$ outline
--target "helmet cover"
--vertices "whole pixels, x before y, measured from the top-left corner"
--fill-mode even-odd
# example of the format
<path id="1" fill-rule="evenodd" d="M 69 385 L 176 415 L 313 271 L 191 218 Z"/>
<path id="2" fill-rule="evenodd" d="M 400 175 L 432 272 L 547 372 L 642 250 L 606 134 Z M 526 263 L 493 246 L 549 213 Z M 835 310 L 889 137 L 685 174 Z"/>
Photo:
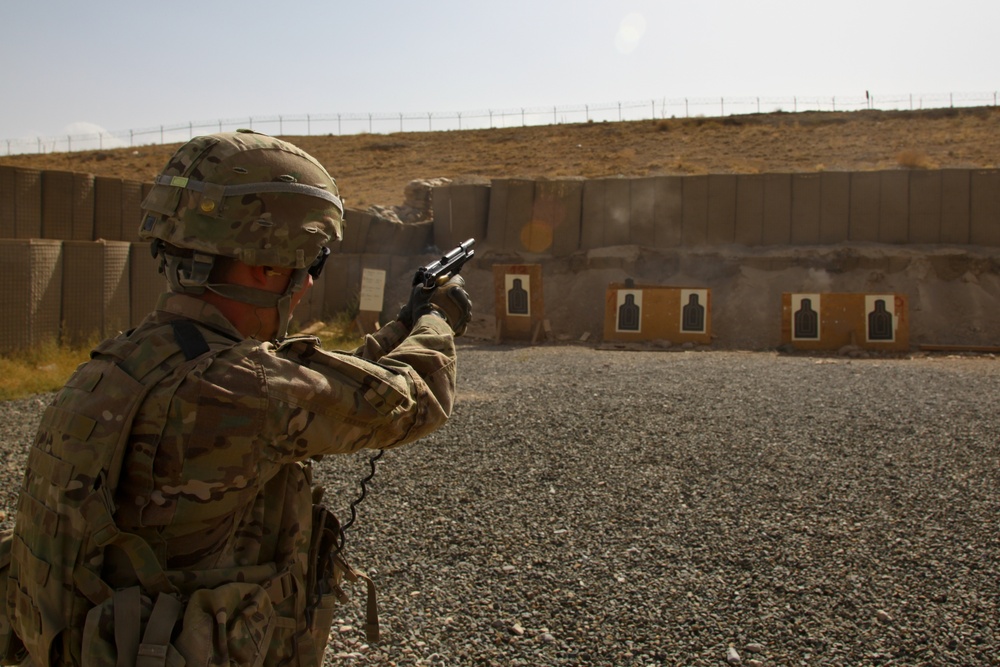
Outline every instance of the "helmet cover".
<path id="1" fill-rule="evenodd" d="M 196 137 L 179 148 L 170 160 L 142 204 L 143 216 L 138 236 L 145 240 L 159 240 L 174 247 L 200 254 L 230 257 L 248 264 L 301 269 L 309 267 L 330 241 L 342 238 L 343 206 L 336 183 L 320 163 L 302 150 L 282 140 L 247 130 Z"/>

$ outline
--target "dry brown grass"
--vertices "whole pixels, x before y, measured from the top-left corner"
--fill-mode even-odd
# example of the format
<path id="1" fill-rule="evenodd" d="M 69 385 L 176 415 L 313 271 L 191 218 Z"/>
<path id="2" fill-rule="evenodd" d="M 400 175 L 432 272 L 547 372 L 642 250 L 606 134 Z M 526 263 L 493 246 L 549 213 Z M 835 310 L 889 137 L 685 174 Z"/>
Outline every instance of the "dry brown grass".
<path id="1" fill-rule="evenodd" d="M 53 341 L 29 350 L 12 355 L 0 357 L 0 400 L 8 400 L 57 390 L 63 385 L 78 365 L 87 359 L 91 345 L 68 347 L 60 347 Z"/>
<path id="2" fill-rule="evenodd" d="M 776 113 L 716 118 L 682 118 L 613 123 L 591 123 L 478 130 L 335 136 L 285 137 L 318 158 L 336 178 L 350 207 L 402 204 L 404 187 L 412 180 L 443 177 L 466 182 L 486 182 L 495 178 L 587 178 L 707 173 L 759 173 L 780 171 L 855 170 L 926 168 L 923 164 L 946 168 L 995 168 L 1000 154 L 1000 110 L 987 108 L 890 111 Z M 140 180 L 151 180 L 176 148 L 177 144 L 102 151 L 0 157 L 0 163 L 43 169 L 61 169 Z M 900 158 L 908 149 L 920 153 Z"/>
<path id="3" fill-rule="evenodd" d="M 902 167 L 912 169 L 934 169 L 938 167 L 937 163 L 933 161 L 925 151 L 914 149 L 906 149 L 897 153 L 896 162 Z"/>
<path id="4" fill-rule="evenodd" d="M 90 350 L 100 341 L 95 340 L 83 345 L 62 347 L 51 342 L 14 354 L 0 356 L 0 400 L 10 400 L 58 390 L 63 386 L 77 366 L 88 359 Z M 361 344 L 362 338 L 354 327 L 348 314 L 340 314 L 338 318 L 310 332 L 320 338 L 324 348 L 332 350 L 350 350 Z"/>

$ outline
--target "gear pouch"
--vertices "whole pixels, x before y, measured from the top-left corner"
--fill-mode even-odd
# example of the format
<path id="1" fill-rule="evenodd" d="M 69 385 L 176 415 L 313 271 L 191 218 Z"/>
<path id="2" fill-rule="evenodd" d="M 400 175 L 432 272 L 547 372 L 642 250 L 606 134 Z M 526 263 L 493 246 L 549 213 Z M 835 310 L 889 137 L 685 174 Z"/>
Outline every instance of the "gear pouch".
<path id="1" fill-rule="evenodd" d="M 276 622 L 276 616 L 270 596 L 259 584 L 232 582 L 210 589 L 199 590 L 192 594 L 184 613 L 182 630 L 173 644 L 189 664 L 204 665 L 208 667 L 227 667 L 234 664 L 249 667 L 259 667 L 266 657 Z"/>
<path id="2" fill-rule="evenodd" d="M 23 661 L 27 654 L 23 644 L 13 628 L 7 613 L 8 582 L 11 559 L 11 551 L 13 540 L 13 529 L 8 529 L 0 532 L 0 665 L 14 665 L 19 664 Z"/>

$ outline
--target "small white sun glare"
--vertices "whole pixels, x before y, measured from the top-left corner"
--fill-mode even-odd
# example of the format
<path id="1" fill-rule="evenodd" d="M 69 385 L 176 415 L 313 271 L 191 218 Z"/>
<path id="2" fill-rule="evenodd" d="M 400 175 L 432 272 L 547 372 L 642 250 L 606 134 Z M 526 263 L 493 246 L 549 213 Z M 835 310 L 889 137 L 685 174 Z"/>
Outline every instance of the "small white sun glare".
<path id="1" fill-rule="evenodd" d="M 641 14 L 635 13 L 630 13 L 622 19 L 615 37 L 615 45 L 619 52 L 626 54 L 630 53 L 635 50 L 646 29 L 646 20 Z"/>

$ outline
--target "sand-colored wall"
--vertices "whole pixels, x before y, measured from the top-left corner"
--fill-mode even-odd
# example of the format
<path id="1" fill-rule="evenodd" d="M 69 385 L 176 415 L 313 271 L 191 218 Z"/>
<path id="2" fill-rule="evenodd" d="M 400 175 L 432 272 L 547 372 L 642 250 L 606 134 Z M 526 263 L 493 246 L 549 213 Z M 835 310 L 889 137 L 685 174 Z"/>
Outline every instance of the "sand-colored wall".
<path id="1" fill-rule="evenodd" d="M 435 200 L 448 201 L 449 241 L 479 231 L 483 248 L 553 257 L 610 246 L 631 245 L 662 249 L 725 246 L 801 246 L 858 243 L 1000 246 L 1000 170 L 953 170 L 744 174 L 555 181 L 495 180 L 489 185 L 460 185 L 434 189 Z M 460 188 L 464 195 L 462 202 L 448 194 Z"/>
<path id="2" fill-rule="evenodd" d="M 558 257 L 592 249 L 622 245 L 668 248 L 732 245 L 755 246 L 861 243 L 1000 246 L 1000 169 L 948 169 L 851 172 L 736 174 L 581 180 L 549 180 L 497 179 L 486 185 L 453 184 L 432 189 L 433 220 L 413 225 L 395 223 L 365 212 L 348 210 L 344 239 L 333 247 L 342 253 L 377 252 L 414 255 L 434 246 L 445 250 L 473 236 L 481 248 Z M 41 171 L 0 165 L 0 238 L 136 241 L 142 197 L 150 186 L 143 182 L 58 171 Z"/>

